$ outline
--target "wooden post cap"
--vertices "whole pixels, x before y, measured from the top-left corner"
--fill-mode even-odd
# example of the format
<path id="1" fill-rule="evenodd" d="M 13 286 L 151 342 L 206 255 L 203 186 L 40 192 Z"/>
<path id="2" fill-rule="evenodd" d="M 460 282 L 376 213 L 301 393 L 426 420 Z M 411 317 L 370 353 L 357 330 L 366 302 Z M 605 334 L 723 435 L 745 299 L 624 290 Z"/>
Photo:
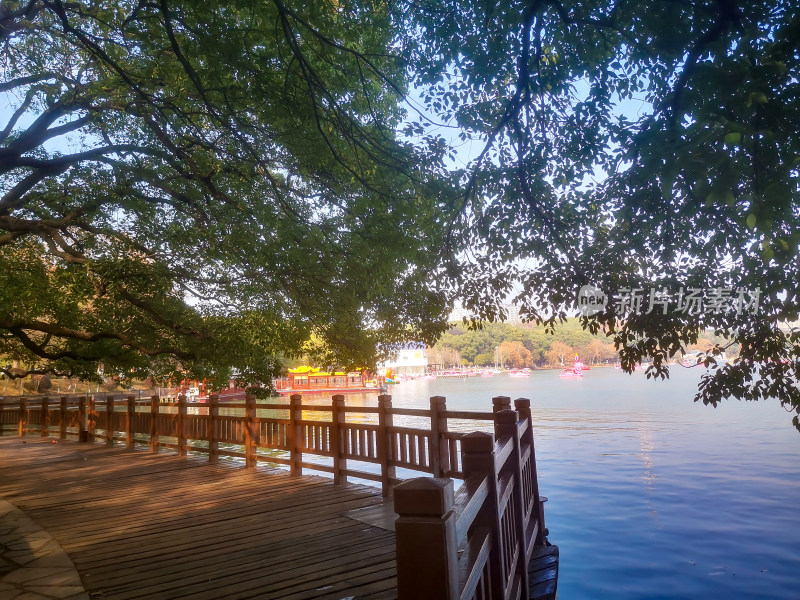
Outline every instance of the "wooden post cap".
<path id="1" fill-rule="evenodd" d="M 434 396 L 430 397 L 430 404 L 433 405 L 445 405 L 446 403 L 446 397 L 442 396 Z"/>
<path id="2" fill-rule="evenodd" d="M 345 396 L 342 394 L 332 395 L 332 400 L 334 404 L 344 405 L 345 401 Z"/>
<path id="3" fill-rule="evenodd" d="M 391 407 L 392 403 L 392 396 L 390 395 L 380 395 L 378 398 L 378 402 L 380 406 Z"/>
<path id="4" fill-rule="evenodd" d="M 531 403 L 530 399 L 524 398 L 519 398 L 515 400 L 514 401 L 514 405 L 517 409 L 524 408 L 530 408 Z"/>
<path id="5" fill-rule="evenodd" d="M 452 509 L 454 501 L 454 487 L 452 479 L 422 477 L 409 480 L 401 483 L 394 490 L 394 505 L 395 511 L 398 515 L 437 516 L 442 516 L 446 514 Z"/>
<path id="6" fill-rule="evenodd" d="M 489 453 L 493 451 L 495 443 L 494 437 L 491 433 L 483 432 L 472 432 L 461 437 L 461 445 L 462 453 Z"/>
<path id="7" fill-rule="evenodd" d="M 511 401 L 510 397 L 506 396 L 500 396 L 492 398 L 493 407 L 494 413 L 505 409 L 509 409 L 511 405 Z"/>
<path id="8" fill-rule="evenodd" d="M 518 414 L 515 410 L 505 409 L 495 413 L 495 419 L 496 423 L 505 424 L 513 424 L 517 423 L 518 419 Z"/>

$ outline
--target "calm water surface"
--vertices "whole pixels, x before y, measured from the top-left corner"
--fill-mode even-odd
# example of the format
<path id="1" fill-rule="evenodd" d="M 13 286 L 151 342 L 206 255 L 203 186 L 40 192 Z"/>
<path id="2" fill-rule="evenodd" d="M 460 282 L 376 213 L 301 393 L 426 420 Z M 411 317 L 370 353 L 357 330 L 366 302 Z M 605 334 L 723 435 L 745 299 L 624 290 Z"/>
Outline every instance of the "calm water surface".
<path id="1" fill-rule="evenodd" d="M 559 599 L 800 598 L 800 435 L 791 424 L 791 416 L 775 402 L 728 402 L 716 409 L 692 402 L 700 370 L 674 367 L 670 381 L 653 383 L 640 372 L 630 376 L 614 369 L 593 369 L 581 380 L 561 380 L 555 371 L 537 371 L 529 378 L 496 377 L 405 382 L 390 389 L 396 406 L 427 406 L 430 395 L 445 395 L 449 408 L 490 410 L 492 396 L 528 397 L 532 402 L 541 494 L 550 498 L 544 509 L 551 542 L 560 546 Z"/>

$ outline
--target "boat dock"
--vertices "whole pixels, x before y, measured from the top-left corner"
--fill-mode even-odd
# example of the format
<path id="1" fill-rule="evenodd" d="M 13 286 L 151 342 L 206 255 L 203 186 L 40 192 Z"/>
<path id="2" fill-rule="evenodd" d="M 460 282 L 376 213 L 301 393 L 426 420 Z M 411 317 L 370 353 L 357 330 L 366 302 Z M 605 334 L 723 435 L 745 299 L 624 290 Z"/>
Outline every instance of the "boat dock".
<path id="1" fill-rule="evenodd" d="M 215 421 L 213 406 L 208 415 L 193 415 L 208 427 L 193 427 L 182 406 L 173 415 L 133 407 L 133 414 L 115 410 L 113 399 L 104 403 L 113 419 L 104 418 L 101 404 L 84 403 L 90 435 L 81 423 L 81 407 L 71 416 L 64 400 L 48 405 L 48 400 L 0 409 L 0 499 L 17 511 L 4 510 L 0 503 L 0 599 L 60 597 L 68 599 L 443 598 L 430 590 L 442 584 L 465 598 L 526 597 L 524 589 L 543 599 L 554 597 L 557 569 L 557 550 L 544 542 L 545 531 L 539 496 L 530 494 L 535 485 L 535 461 L 524 436 L 530 438 L 530 419 L 517 421 L 517 411 L 503 409 L 509 399 L 501 399 L 498 424 L 521 434 L 503 435 L 495 447 L 492 434 L 433 436 L 433 430 L 446 431 L 446 423 L 434 422 L 424 438 L 412 438 L 415 429 L 381 425 L 311 421 L 302 417 L 292 426 L 290 459 L 293 473 L 258 464 L 266 458 L 251 452 L 268 443 L 269 418 L 257 419 L 249 408 L 241 419 L 260 421 L 248 430 L 247 426 L 233 433 Z M 208 460 L 215 456 L 207 446 L 207 456 L 185 451 L 186 439 L 208 432 L 212 440 L 238 435 L 245 444 L 246 469 L 240 461 Z M 359 453 L 382 462 L 381 475 L 373 475 L 374 481 L 391 484 L 395 504 L 386 497 L 385 488 L 346 483 L 347 476 L 358 476 L 344 458 Z M 332 454 L 318 428 L 325 428 L 328 442 L 338 440 L 338 485 L 328 478 L 302 475 L 302 467 L 311 468 L 302 454 Z M 439 549 L 441 560 L 408 557 L 409 540 L 412 545 L 449 530 L 453 543 Z M 394 466 L 415 463 L 440 479 L 414 479 L 402 484 L 394 476 Z M 178 444 L 162 444 L 174 452 L 160 452 L 162 419 L 174 421 L 167 433 L 178 434 Z M 446 474 L 461 474 L 467 482 L 454 497 Z M 134 432 L 156 429 L 155 451 Z M 442 399 L 436 419 L 463 417 L 465 413 L 447 410 Z M 30 520 L 29 527 L 16 527 L 6 521 L 19 512 Z M 430 489 L 421 489 L 433 484 L 444 493 L 432 509 Z M 393 409 L 386 398 L 374 412 L 408 412 L 410 409 Z M 378 446 L 389 446 L 386 454 L 369 447 L 375 439 Z M 350 434 L 349 426 L 375 435 Z M 62 594 L 52 594 L 52 586 L 62 584 Z M 96 430 L 93 425 L 111 425 L 107 431 Z M 132 433 L 125 441 L 115 431 Z M 492 463 L 485 475 L 479 464 Z M 134 399 L 115 408 L 130 408 Z M 218 454 L 237 454 L 217 447 Z M 422 572 L 413 563 L 422 559 Z"/>

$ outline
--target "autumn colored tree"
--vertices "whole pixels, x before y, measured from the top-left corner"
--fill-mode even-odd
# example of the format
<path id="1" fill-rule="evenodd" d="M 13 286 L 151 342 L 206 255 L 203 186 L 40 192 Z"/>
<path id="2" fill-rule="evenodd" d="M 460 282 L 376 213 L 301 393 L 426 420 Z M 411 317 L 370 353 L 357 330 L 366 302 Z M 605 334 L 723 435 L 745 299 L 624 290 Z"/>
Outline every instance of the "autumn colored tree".
<path id="1" fill-rule="evenodd" d="M 552 366 L 563 366 L 569 362 L 571 363 L 571 360 L 574 356 L 574 349 L 563 342 L 554 341 L 550 349 L 547 354 L 548 363 Z"/>
<path id="2" fill-rule="evenodd" d="M 505 341 L 498 347 L 498 352 L 502 360 L 503 366 L 509 366 L 513 368 L 524 368 L 532 366 L 532 354 L 521 342 L 513 341 Z"/>

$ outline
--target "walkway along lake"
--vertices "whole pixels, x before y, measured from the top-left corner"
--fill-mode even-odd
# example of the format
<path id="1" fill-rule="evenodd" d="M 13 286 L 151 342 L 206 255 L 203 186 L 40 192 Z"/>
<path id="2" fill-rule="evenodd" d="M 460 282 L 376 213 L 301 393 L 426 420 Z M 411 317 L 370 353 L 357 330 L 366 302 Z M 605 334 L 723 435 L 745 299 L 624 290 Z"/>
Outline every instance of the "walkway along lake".
<path id="1" fill-rule="evenodd" d="M 611 598 L 622 600 L 663 599 L 796 598 L 800 577 L 800 436 L 791 424 L 791 416 L 776 402 L 727 402 L 716 409 L 692 402 L 702 369 L 673 367 L 670 381 L 654 382 L 640 372 L 631 376 L 614 369 L 593 369 L 581 380 L 560 379 L 556 371 L 534 371 L 530 378 L 497 377 L 414 381 L 390 387 L 394 405 L 425 408 L 431 395 L 445 395 L 450 409 L 487 410 L 493 395 L 531 398 L 541 494 L 550 498 L 545 511 L 551 541 L 560 547 L 559 597 L 572 600 Z"/>

